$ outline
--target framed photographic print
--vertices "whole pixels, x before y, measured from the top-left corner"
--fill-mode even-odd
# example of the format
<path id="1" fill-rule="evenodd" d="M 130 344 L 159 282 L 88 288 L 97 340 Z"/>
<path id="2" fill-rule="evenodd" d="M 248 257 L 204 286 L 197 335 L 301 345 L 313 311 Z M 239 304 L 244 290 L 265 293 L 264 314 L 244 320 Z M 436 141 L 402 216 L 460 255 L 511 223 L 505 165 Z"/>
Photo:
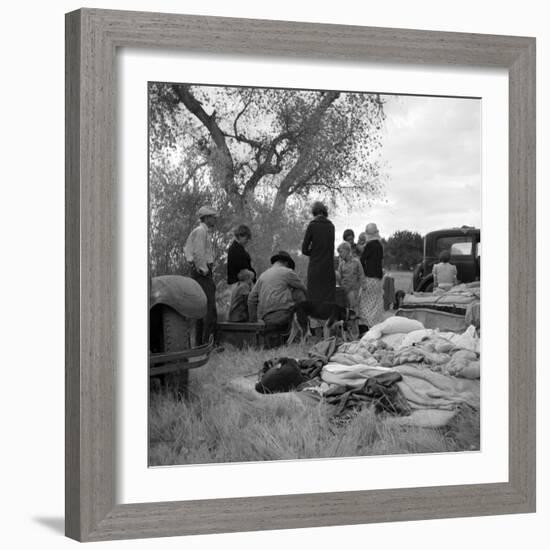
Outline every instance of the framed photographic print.
<path id="1" fill-rule="evenodd" d="M 67 15 L 67 160 L 66 499 L 67 535 L 79 540 L 100 540 L 527 512 L 535 509 L 535 41 L 528 38 L 82 9 Z"/>

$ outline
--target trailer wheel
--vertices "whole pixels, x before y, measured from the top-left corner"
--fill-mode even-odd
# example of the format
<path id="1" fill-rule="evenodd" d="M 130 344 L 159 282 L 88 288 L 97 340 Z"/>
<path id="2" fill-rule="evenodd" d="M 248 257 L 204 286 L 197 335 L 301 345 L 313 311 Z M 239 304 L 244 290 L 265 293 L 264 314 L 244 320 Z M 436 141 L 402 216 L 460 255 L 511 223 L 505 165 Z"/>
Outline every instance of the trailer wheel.
<path id="1" fill-rule="evenodd" d="M 150 341 L 151 351 L 156 352 L 173 352 L 185 350 L 192 348 L 195 344 L 195 321 L 182 316 L 172 308 L 163 304 L 155 306 L 151 311 L 150 320 Z M 161 383 L 164 387 L 173 391 L 180 396 L 186 396 L 188 392 L 189 372 L 187 369 L 179 369 L 177 371 L 159 376 Z"/>

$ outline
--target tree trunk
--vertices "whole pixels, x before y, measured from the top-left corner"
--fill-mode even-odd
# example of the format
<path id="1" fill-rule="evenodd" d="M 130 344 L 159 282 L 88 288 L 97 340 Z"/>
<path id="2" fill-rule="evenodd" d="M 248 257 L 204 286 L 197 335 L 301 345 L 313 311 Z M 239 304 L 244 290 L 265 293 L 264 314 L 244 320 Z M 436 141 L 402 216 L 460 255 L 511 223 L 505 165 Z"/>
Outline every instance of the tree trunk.
<path id="1" fill-rule="evenodd" d="M 289 196 L 299 188 L 308 184 L 307 170 L 312 159 L 313 141 L 320 128 L 323 116 L 330 107 L 339 96 L 340 92 L 326 92 L 323 96 L 319 104 L 310 117 L 304 126 L 304 134 L 305 146 L 302 151 L 299 158 L 280 184 L 275 197 L 273 205 L 273 212 L 278 213 L 283 211 Z"/>
<path id="2" fill-rule="evenodd" d="M 217 160 L 220 174 L 220 185 L 225 190 L 232 205 L 235 209 L 242 209 L 242 199 L 234 180 L 234 168 L 233 159 L 223 133 L 216 121 L 216 115 L 215 111 L 210 115 L 207 114 L 202 105 L 192 94 L 188 85 L 173 85 L 175 95 L 184 106 L 200 121 L 210 134 L 218 152 L 218 156 Z"/>

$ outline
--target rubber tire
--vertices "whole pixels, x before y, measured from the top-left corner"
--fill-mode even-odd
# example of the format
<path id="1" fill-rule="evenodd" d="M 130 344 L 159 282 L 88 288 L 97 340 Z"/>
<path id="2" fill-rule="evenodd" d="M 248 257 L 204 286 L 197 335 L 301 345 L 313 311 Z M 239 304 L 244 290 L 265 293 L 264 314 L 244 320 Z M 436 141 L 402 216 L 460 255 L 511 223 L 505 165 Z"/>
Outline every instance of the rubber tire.
<path id="1" fill-rule="evenodd" d="M 418 290 L 418 291 L 423 292 L 433 292 L 434 287 L 433 278 L 431 275 L 422 285 Z"/>
<path id="2" fill-rule="evenodd" d="M 185 350 L 194 347 L 196 338 L 194 321 L 183 317 L 172 308 L 165 305 L 159 305 L 159 323 L 161 331 L 158 343 L 161 352 L 167 353 Z M 185 368 L 172 373 L 161 375 L 161 382 L 164 387 L 171 390 L 179 396 L 187 396 L 188 392 L 189 378 L 189 371 Z"/>

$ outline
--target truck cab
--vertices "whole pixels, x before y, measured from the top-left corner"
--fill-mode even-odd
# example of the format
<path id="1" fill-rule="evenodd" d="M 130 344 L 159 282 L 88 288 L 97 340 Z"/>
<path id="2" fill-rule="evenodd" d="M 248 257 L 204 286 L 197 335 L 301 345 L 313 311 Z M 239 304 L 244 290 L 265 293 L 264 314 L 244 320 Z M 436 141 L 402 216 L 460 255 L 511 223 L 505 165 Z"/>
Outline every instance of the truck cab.
<path id="1" fill-rule="evenodd" d="M 433 291 L 433 280 L 432 271 L 434 264 L 439 263 L 439 256 L 442 251 L 448 250 L 451 256 L 450 263 L 456 266 L 458 283 L 467 283 L 480 280 L 480 256 L 481 252 L 480 229 L 468 226 L 438 230 L 425 234 L 424 241 L 423 260 L 415 268 L 413 274 L 413 291 L 429 292 Z"/>

